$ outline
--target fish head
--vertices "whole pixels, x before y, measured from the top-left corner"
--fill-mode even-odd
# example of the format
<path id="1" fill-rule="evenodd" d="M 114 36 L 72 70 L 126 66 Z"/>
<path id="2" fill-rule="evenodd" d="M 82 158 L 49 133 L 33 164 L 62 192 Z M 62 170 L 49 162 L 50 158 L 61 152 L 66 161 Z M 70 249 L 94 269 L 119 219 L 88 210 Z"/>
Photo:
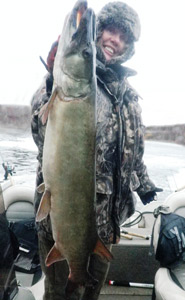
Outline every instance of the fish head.
<path id="1" fill-rule="evenodd" d="M 54 82 L 55 86 L 61 90 L 65 99 L 72 97 L 80 97 L 84 96 L 88 94 L 92 88 L 91 84 L 93 84 L 95 80 L 95 59 L 96 55 L 95 40 L 95 15 L 92 9 L 87 8 L 87 2 L 80 0 L 76 4 L 71 12 L 67 17 L 64 26 L 62 34 L 60 37 L 59 44 L 55 60 L 54 69 L 53 76 L 54 74 Z"/>

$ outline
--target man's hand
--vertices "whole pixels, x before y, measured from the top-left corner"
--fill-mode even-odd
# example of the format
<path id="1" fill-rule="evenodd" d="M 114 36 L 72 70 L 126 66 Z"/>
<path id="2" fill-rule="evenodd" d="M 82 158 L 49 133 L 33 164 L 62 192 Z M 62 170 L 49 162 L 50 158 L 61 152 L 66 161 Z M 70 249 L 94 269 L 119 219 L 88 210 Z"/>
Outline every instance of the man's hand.
<path id="1" fill-rule="evenodd" d="M 153 201 L 155 201 L 158 199 L 155 199 L 157 195 L 156 192 L 162 192 L 163 190 L 162 188 L 158 188 L 156 187 L 154 191 L 147 192 L 147 193 L 141 196 L 140 197 L 141 200 L 144 205 L 145 205 Z"/>

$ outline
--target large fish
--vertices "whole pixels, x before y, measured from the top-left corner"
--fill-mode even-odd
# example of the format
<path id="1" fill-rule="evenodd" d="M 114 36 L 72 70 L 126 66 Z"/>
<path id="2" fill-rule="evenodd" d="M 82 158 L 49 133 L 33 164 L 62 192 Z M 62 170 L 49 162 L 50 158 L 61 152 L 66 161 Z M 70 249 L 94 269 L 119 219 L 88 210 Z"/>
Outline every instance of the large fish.
<path id="1" fill-rule="evenodd" d="M 43 117 L 44 123 L 48 113 L 43 154 L 43 168 L 44 186 L 39 187 L 40 191 L 44 191 L 40 206 L 37 215 L 37 221 L 43 220 L 50 213 L 52 228 L 52 232 L 55 243 L 48 255 L 46 261 L 46 265 L 48 266 L 57 261 L 67 259 L 70 272 L 69 277 L 69 281 L 77 285 L 90 285 L 95 281 L 88 271 L 88 264 L 90 253 L 94 252 L 110 260 L 112 255 L 98 237 L 96 228 L 95 205 L 96 190 L 95 189 L 95 147 L 96 125 L 96 86 L 95 63 L 95 17 L 93 11 L 87 7 L 87 1 L 78 1 L 70 14 L 67 18 L 60 38 L 54 66 L 54 81 L 53 94 Z"/>

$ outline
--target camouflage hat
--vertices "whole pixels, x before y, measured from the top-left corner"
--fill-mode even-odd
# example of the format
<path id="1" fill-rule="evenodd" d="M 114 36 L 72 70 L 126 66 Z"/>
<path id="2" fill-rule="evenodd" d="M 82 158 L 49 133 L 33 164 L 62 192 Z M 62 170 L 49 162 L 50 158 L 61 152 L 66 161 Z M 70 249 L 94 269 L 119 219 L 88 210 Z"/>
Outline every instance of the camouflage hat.
<path id="1" fill-rule="evenodd" d="M 140 21 L 138 15 L 133 8 L 122 2 L 110 2 L 102 8 L 100 12 L 97 16 L 97 38 L 99 38 L 106 27 L 112 25 L 120 29 L 125 33 L 126 33 L 128 38 L 130 42 L 133 42 L 138 40 L 140 35 Z"/>

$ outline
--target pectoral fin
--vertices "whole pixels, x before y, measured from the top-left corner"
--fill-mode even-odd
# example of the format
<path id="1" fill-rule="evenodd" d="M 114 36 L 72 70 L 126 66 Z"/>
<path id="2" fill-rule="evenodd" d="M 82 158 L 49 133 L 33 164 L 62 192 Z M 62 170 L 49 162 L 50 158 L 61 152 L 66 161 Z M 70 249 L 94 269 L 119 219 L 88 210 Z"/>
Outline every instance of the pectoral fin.
<path id="1" fill-rule="evenodd" d="M 97 254 L 103 258 L 107 259 L 107 261 L 111 261 L 113 259 L 113 255 L 111 253 L 107 248 L 103 242 L 99 239 L 98 239 L 94 250 L 93 252 Z"/>
<path id="2" fill-rule="evenodd" d="M 48 103 L 44 104 L 40 111 L 39 116 L 41 118 L 43 126 L 44 125 L 45 125 L 47 121 L 50 109 L 51 109 L 54 101 L 58 92 L 58 90 L 59 89 L 55 88 L 50 98 Z"/>
<path id="3" fill-rule="evenodd" d="M 58 249 L 57 248 L 55 243 L 54 246 L 53 246 L 48 254 L 45 262 L 46 266 L 49 266 L 54 263 L 65 259 Z"/>
<path id="4" fill-rule="evenodd" d="M 50 211 L 51 205 L 51 195 L 50 191 L 46 190 L 43 195 L 38 209 L 36 217 L 36 221 L 39 222 L 45 218 L 46 218 Z"/>
<path id="5" fill-rule="evenodd" d="M 43 183 L 41 184 L 37 187 L 37 192 L 39 193 L 43 193 L 45 190 L 45 184 Z"/>

